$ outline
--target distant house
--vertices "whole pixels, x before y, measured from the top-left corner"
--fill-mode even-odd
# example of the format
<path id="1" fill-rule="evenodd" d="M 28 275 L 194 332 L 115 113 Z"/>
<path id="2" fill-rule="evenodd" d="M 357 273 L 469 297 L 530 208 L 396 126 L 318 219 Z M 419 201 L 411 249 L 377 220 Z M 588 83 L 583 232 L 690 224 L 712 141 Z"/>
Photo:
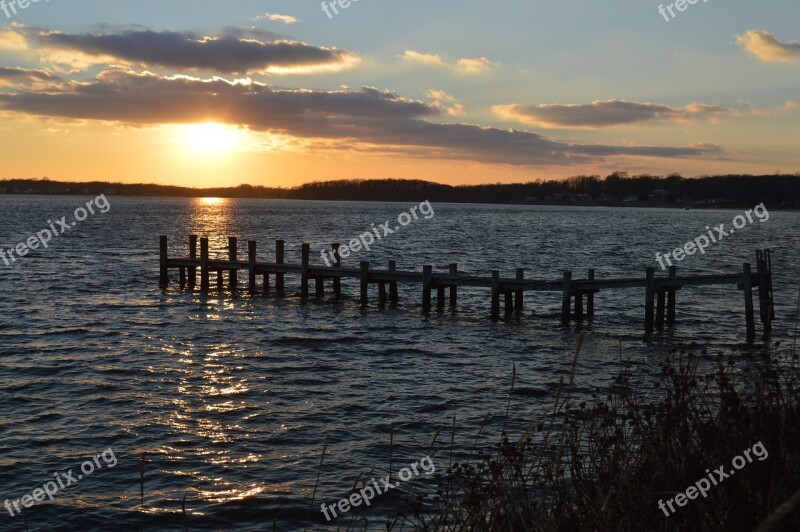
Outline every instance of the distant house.
<path id="1" fill-rule="evenodd" d="M 669 202 L 675 202 L 677 195 L 675 191 L 667 189 L 656 189 L 650 194 L 649 199 L 656 201 Z"/>
<path id="2" fill-rule="evenodd" d="M 617 202 L 621 201 L 621 199 L 619 195 L 613 194 L 603 194 L 599 196 L 598 200 L 602 202 Z"/>

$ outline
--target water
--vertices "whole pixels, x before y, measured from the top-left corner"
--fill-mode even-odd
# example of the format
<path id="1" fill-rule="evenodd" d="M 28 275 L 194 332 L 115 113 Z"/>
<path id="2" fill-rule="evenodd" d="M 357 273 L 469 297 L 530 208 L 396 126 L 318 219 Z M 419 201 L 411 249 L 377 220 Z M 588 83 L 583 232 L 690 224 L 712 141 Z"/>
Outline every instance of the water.
<path id="1" fill-rule="evenodd" d="M 0 500 L 21 498 L 62 472 L 80 473 L 81 463 L 111 448 L 117 463 L 112 469 L 101 456 L 98 469 L 26 512 L 30 530 L 184 529 L 180 502 L 186 494 L 189 530 L 270 530 L 274 519 L 280 531 L 304 528 L 326 435 L 330 438 L 309 529 L 329 529 L 318 507 L 347 496 L 358 475 L 374 468 L 376 477 L 388 474 L 390 427 L 394 425 L 393 473 L 426 455 L 439 428 L 449 443 L 451 422 L 456 415 L 457 456 L 474 442 L 482 420 L 491 412 L 481 442 L 495 441 L 502 423 L 514 363 L 517 369 L 516 393 L 511 404 L 512 434 L 550 406 L 560 378 L 567 375 L 579 329 L 589 332 L 576 377 L 579 395 L 604 389 L 620 366 L 620 353 L 654 369 L 667 350 L 696 342 L 718 352 L 744 342 L 743 299 L 735 287 L 686 288 L 678 293 L 678 326 L 648 338 L 642 333 L 643 290 L 600 292 L 594 324 L 560 326 L 560 293 L 540 293 L 526 297 L 525 316 L 491 323 L 488 290 L 461 289 L 458 312 L 421 314 L 419 287 L 401 287 L 398 310 L 359 309 L 357 283 L 344 281 L 345 300 L 301 303 L 295 295 L 281 301 L 213 291 L 207 298 L 172 287 L 165 293 L 158 289 L 157 235 L 170 235 L 171 255 L 186 255 L 187 234 L 210 236 L 212 255 L 223 256 L 228 234 L 259 241 L 261 260 L 271 259 L 274 239 L 287 240 L 287 262 L 299 262 L 300 243 L 310 242 L 313 262 L 321 263 L 318 251 L 333 241 L 344 242 L 410 209 L 410 204 L 130 198 L 110 197 L 111 210 L 93 215 L 22 259 L 19 269 L 4 268 L 0 320 Z M 565 268 L 584 278 L 586 268 L 597 268 L 597 277 L 640 276 L 662 254 L 705 232 L 705 225 L 731 224 L 735 210 L 626 209 L 433 204 L 435 216 L 419 220 L 345 260 L 345 265 L 396 259 L 400 270 L 419 270 L 428 262 L 441 271 L 455 261 L 464 272 L 486 275 L 495 267 L 511 278 L 516 267 L 528 267 L 528 277 L 558 279 Z M 774 342 L 790 343 L 794 325 L 800 213 L 771 211 L 769 222 L 755 222 L 679 265 L 680 273 L 733 273 L 760 248 L 772 248 L 777 303 Z M 0 196 L 0 246 L 6 250 L 92 198 Z M 370 528 L 380 529 L 403 488 L 374 500 L 369 512 Z M 139 468 L 141 454 L 145 451 L 145 511 L 140 511 Z M 23 517 L 3 513 L 0 530 L 21 530 Z M 434 461 L 441 472 L 449 459 L 441 453 Z M 296 279 L 289 276 L 287 290 L 296 293 Z"/>

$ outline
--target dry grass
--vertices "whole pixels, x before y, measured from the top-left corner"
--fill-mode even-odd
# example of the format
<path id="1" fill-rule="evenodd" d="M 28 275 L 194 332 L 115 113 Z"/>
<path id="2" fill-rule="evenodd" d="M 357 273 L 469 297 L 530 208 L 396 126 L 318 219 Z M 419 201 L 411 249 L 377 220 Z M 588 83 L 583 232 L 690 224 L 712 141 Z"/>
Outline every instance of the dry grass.
<path id="1" fill-rule="evenodd" d="M 437 477 L 437 492 L 408 497 L 386 529 L 505 531 L 754 530 L 800 489 L 800 374 L 795 353 L 779 361 L 767 352 L 745 352 L 715 357 L 691 351 L 672 354 L 664 361 L 656 381 L 661 393 L 652 401 L 643 400 L 629 368 L 621 372 L 607 397 L 596 397 L 588 404 L 572 405 L 572 386 L 579 361 L 581 339 L 574 357 L 569 382 L 562 384 L 552 412 L 513 440 L 505 433 L 496 448 L 477 457 L 470 463 L 453 463 L 445 474 Z M 760 441 L 770 454 L 765 461 L 756 460 L 710 490 L 707 497 L 694 499 L 668 518 L 658 507 L 659 499 L 669 499 L 709 474 L 705 471 L 724 465 L 728 471 L 732 459 Z M 775 530 L 800 530 L 797 505 L 789 504 Z"/>

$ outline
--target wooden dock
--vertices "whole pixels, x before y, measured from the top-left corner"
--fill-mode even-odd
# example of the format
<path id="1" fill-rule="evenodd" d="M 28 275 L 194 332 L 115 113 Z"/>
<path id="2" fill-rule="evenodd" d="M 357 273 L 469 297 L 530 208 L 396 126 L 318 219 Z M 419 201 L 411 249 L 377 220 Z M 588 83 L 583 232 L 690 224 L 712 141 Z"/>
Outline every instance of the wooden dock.
<path id="1" fill-rule="evenodd" d="M 360 303 L 367 306 L 370 285 L 377 285 L 379 303 L 396 305 L 399 301 L 398 283 L 421 284 L 423 312 L 432 309 L 432 291 L 436 291 L 436 308 L 444 309 L 448 295 L 450 308 L 457 307 L 457 291 L 459 287 L 478 287 L 491 289 L 491 314 L 493 319 L 499 319 L 501 312 L 501 295 L 504 301 L 504 311 L 507 316 L 524 311 L 524 293 L 530 291 L 560 292 L 562 297 L 561 320 L 567 324 L 573 320 L 594 319 L 595 294 L 603 290 L 643 288 L 645 293 L 644 327 L 646 332 L 676 323 L 676 292 L 684 287 L 718 285 L 735 285 L 744 293 L 744 309 L 747 337 L 750 342 L 755 338 L 753 291 L 757 290 L 761 322 L 765 335 L 771 332 L 774 308 L 770 249 L 756 251 L 756 271 L 746 262 L 739 273 L 677 277 L 677 267 L 671 266 L 666 277 L 656 277 L 655 267 L 648 267 L 643 278 L 598 279 L 594 269 L 589 270 L 585 279 L 573 278 L 573 271 L 564 271 L 562 279 L 554 280 L 527 279 L 523 268 L 518 268 L 513 278 L 501 277 L 500 270 L 493 270 L 490 276 L 467 275 L 459 272 L 457 264 L 450 264 L 447 272 L 435 272 L 432 265 L 424 265 L 421 271 L 401 271 L 396 269 L 396 261 L 389 261 L 386 269 L 373 269 L 369 262 L 362 261 L 359 268 L 343 268 L 336 243 L 331 245 L 334 264 L 329 266 L 310 264 L 310 244 L 302 243 L 301 264 L 285 263 L 285 240 L 276 240 L 274 262 L 257 261 L 257 242 L 248 240 L 247 260 L 238 260 L 238 238 L 228 237 L 227 260 L 212 260 L 209 256 L 209 238 L 200 238 L 198 255 L 198 237 L 192 234 L 189 238 L 189 256 L 181 258 L 169 258 L 167 236 L 160 236 L 160 286 L 165 289 L 169 283 L 169 269 L 178 269 L 180 288 L 196 289 L 198 268 L 200 273 L 199 288 L 203 294 L 210 290 L 210 275 L 215 272 L 217 289 L 225 289 L 223 274 L 227 272 L 228 286 L 232 291 L 238 288 L 238 270 L 248 271 L 248 291 L 252 294 L 275 295 L 281 298 L 285 293 L 285 275 L 300 276 L 300 298 L 308 299 L 310 283 L 314 281 L 314 295 L 318 298 L 325 297 L 325 282 L 330 280 L 332 293 L 335 298 L 341 297 L 341 280 L 347 278 L 358 280 L 360 285 Z M 270 276 L 274 276 L 274 289 L 270 283 Z M 259 287 L 258 276 L 263 279 Z"/>

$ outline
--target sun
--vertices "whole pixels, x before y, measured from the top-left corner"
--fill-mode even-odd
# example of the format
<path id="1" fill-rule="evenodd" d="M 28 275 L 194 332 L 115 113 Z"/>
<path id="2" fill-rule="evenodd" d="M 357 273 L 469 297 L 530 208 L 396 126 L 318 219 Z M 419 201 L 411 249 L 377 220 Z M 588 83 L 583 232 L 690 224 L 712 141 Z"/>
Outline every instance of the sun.
<path id="1" fill-rule="evenodd" d="M 245 133 L 240 128 L 212 122 L 193 124 L 181 126 L 180 143 L 189 151 L 200 154 L 221 154 L 230 152 L 241 148 L 244 142 Z"/>

